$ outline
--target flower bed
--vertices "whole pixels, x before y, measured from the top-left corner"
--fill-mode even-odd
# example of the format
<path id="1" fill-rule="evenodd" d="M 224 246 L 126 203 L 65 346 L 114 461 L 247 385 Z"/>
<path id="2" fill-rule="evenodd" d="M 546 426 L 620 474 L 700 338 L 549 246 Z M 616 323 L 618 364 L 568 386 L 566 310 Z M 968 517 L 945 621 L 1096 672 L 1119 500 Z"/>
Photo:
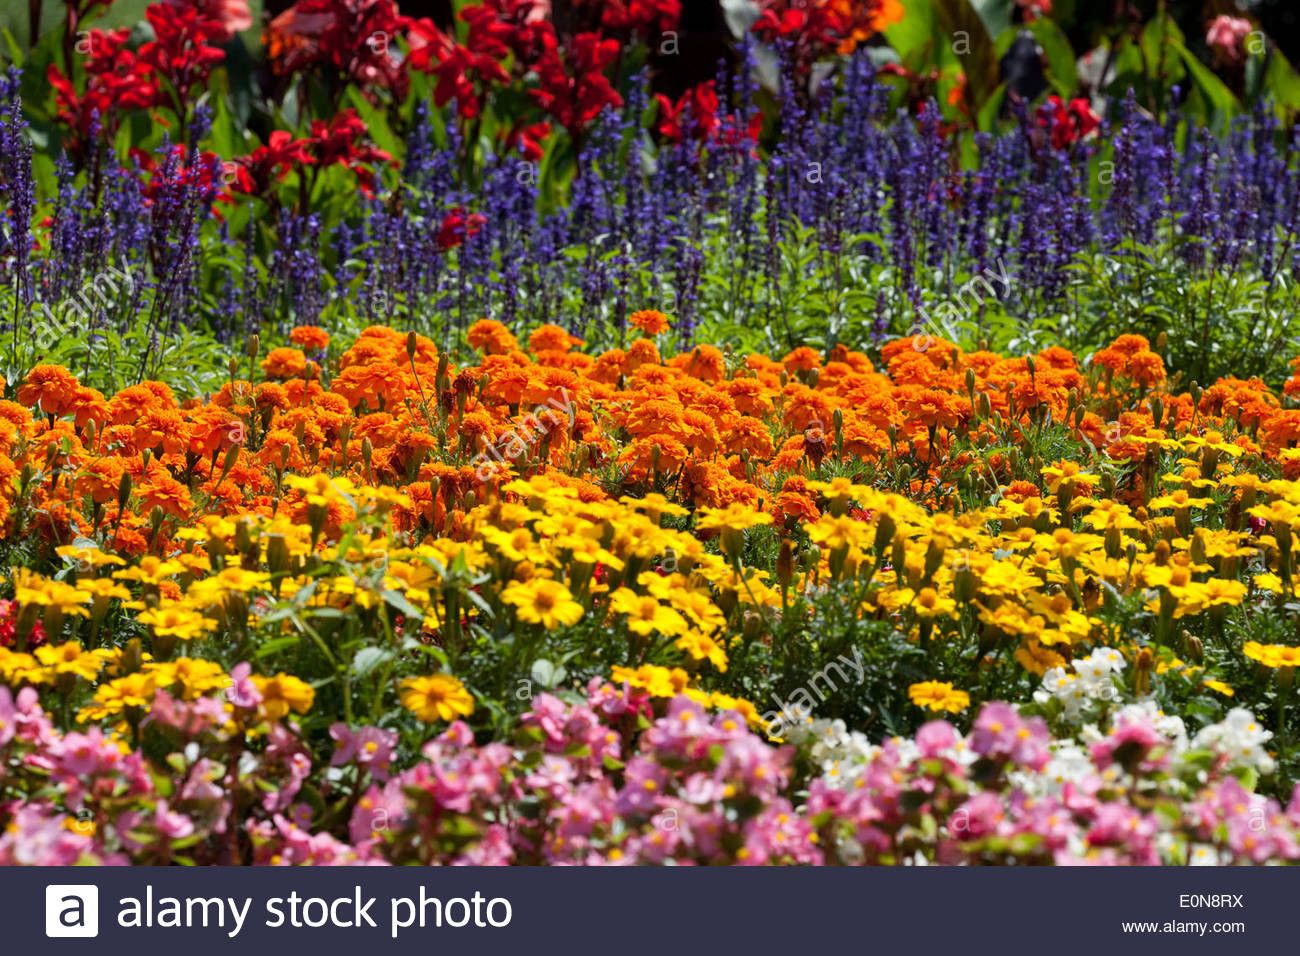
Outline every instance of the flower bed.
<path id="1" fill-rule="evenodd" d="M 328 335 L 307 327 L 264 356 L 252 342 L 244 369 L 208 401 L 178 401 L 164 383 L 148 382 L 105 397 L 60 367 L 38 366 L 1 410 L 11 532 L 23 549 L 0 639 L 5 787 L 18 828 L 1 845 L 10 860 L 53 862 L 87 854 L 138 862 L 513 861 L 880 862 L 986 860 L 1143 862 L 1290 858 L 1293 820 L 1265 795 L 1289 799 L 1296 766 L 1287 703 L 1297 656 L 1277 627 L 1294 590 L 1295 413 L 1259 381 L 1222 380 L 1193 393 L 1168 391 L 1162 359 L 1142 337 L 1125 335 L 1082 366 L 1062 348 L 1010 359 L 916 336 L 886 345 L 881 368 L 851 349 L 745 357 L 705 346 L 664 358 L 665 316 L 634 315 L 646 338 L 593 356 L 557 326 L 537 329 L 523 348 L 505 327 L 484 320 L 469 332 L 477 355 L 460 365 L 417 334 L 370 327 L 322 374 Z M 928 716 L 937 711 L 972 729 L 967 737 Z"/>

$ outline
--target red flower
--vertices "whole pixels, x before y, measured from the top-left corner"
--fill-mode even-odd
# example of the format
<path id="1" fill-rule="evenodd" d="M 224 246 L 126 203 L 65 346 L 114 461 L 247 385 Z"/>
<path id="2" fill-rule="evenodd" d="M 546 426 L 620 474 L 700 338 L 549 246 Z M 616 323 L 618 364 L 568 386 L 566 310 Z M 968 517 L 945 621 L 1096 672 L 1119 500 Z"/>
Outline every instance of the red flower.
<path id="1" fill-rule="evenodd" d="M 166 0 L 176 7 L 197 6 L 204 17 L 219 24 L 220 31 L 211 35 L 213 39 L 220 43 L 227 43 L 236 34 L 249 29 L 253 24 L 253 18 L 247 0 Z"/>
<path id="2" fill-rule="evenodd" d="M 761 14 L 752 29 L 763 42 L 770 44 L 781 38 L 792 42 L 795 68 L 802 73 L 810 69 L 813 62 L 831 53 L 846 54 L 886 26 L 903 18 L 903 8 L 899 0 L 765 0 Z"/>
<path id="3" fill-rule="evenodd" d="M 681 15 L 681 0 L 580 0 L 580 5 L 599 8 L 601 28 L 611 32 L 627 31 L 648 38 L 676 29 Z"/>
<path id="4" fill-rule="evenodd" d="M 375 176 L 373 171 L 368 164 L 382 164 L 392 162 L 392 155 L 363 140 L 368 130 L 354 109 L 349 108 L 339 113 L 330 121 L 314 120 L 311 125 L 311 139 L 309 144 L 317 163 L 322 167 L 339 164 L 357 174 L 363 193 L 372 196 Z"/>
<path id="5" fill-rule="evenodd" d="M 171 88 L 177 113 L 182 116 L 186 113 L 190 90 L 205 87 L 212 67 L 223 60 L 225 55 L 220 48 L 208 45 L 208 41 L 224 34 L 224 26 L 218 21 L 209 19 L 194 7 L 179 7 L 166 3 L 158 3 L 146 8 L 146 16 L 157 39 L 144 44 L 139 51 L 139 59 L 150 66 Z"/>
<path id="6" fill-rule="evenodd" d="M 59 119 L 74 130 L 82 141 L 89 136 L 92 116 L 97 113 L 102 123 L 111 129 L 111 114 L 134 109 L 147 109 L 156 103 L 158 92 L 152 68 L 125 46 L 131 32 L 126 28 L 109 32 L 98 30 L 87 31 L 79 40 L 76 49 L 87 57 L 83 64 L 86 74 L 85 92 L 79 95 L 70 79 L 53 63 L 47 69 L 47 80 L 56 93 L 56 106 Z"/>
<path id="7" fill-rule="evenodd" d="M 276 130 L 270 134 L 267 144 L 259 147 L 247 156 L 235 160 L 235 184 L 238 191 L 253 195 L 265 195 L 273 181 L 281 182 L 294 166 L 312 164 L 315 160 L 309 149 L 312 144 L 309 140 L 294 139 L 288 131 Z"/>
<path id="8" fill-rule="evenodd" d="M 659 104 L 659 133 L 674 142 L 679 142 L 688 135 L 697 139 L 709 139 L 719 124 L 717 113 L 719 103 L 714 80 L 710 80 L 684 92 L 675 106 L 665 94 L 655 94 Z M 682 127 L 684 122 L 690 122 L 689 130 Z"/>
<path id="9" fill-rule="evenodd" d="M 166 195 L 183 196 L 196 186 L 204 202 L 211 204 L 219 202 L 233 202 L 233 197 L 225 188 L 223 173 L 224 166 L 219 156 L 211 152 L 201 152 L 193 164 L 189 164 L 190 152 L 184 145 L 178 144 L 173 146 L 164 162 L 159 164 L 151 153 L 137 148 L 130 149 L 129 154 L 138 164 L 142 172 L 147 174 L 144 190 L 146 205 L 151 204 Z"/>
<path id="10" fill-rule="evenodd" d="M 550 123 L 544 122 L 528 125 L 525 120 L 520 120 L 504 135 L 504 144 L 507 151 L 518 147 L 525 158 L 533 163 L 541 160 L 544 154 L 542 142 L 551 132 Z"/>
<path id="11" fill-rule="evenodd" d="M 460 115 L 467 119 L 474 119 L 481 113 L 482 96 L 475 84 L 475 77 L 484 89 L 491 83 L 509 83 L 509 76 L 493 55 L 483 52 L 476 53 L 467 46 L 457 43 L 426 18 L 412 23 L 410 33 L 410 55 L 408 61 L 411 68 L 431 73 L 439 79 L 434 94 L 435 105 L 442 107 L 454 98 L 457 102 Z M 501 56 L 509 52 L 502 48 Z"/>
<path id="12" fill-rule="evenodd" d="M 406 75 L 396 55 L 394 40 L 406 32 L 412 21 L 401 15 L 394 0 L 301 0 L 273 20 L 267 29 L 266 42 L 272 70 L 281 75 L 316 67 L 332 67 L 347 79 L 364 87 L 390 89 L 400 97 L 406 92 Z"/>
<path id="13" fill-rule="evenodd" d="M 1052 148 L 1056 150 L 1065 150 L 1078 141 L 1088 136 L 1099 128 L 1100 120 L 1087 99 L 1076 98 L 1065 104 L 1059 96 L 1053 95 L 1037 110 L 1037 120 L 1039 127 L 1050 131 Z"/>
<path id="14" fill-rule="evenodd" d="M 443 221 L 438 234 L 437 243 L 439 249 L 445 251 L 460 246 L 468 236 L 475 235 L 486 221 L 484 216 L 477 214 L 466 215 L 465 210 L 459 207 L 448 212 Z"/>
<path id="15" fill-rule="evenodd" d="M 685 92 L 675 105 L 664 94 L 655 94 L 660 108 L 658 132 L 670 141 L 679 142 L 687 136 L 700 140 L 710 140 L 735 145 L 744 135 L 752 142 L 757 142 L 761 130 L 762 116 L 757 110 L 744 125 L 745 129 L 741 133 L 742 121 L 738 115 L 720 117 L 718 113 L 719 105 L 715 81 L 709 80 Z"/>
<path id="16" fill-rule="evenodd" d="M 506 51 L 512 52 L 520 65 L 530 66 L 548 49 L 554 49 L 557 44 L 554 29 L 548 18 L 551 11 L 550 0 L 483 0 L 482 3 L 465 6 L 458 16 L 470 26 L 466 44 L 471 51 L 490 55 L 497 59 L 504 59 Z"/>
<path id="17" fill-rule="evenodd" d="M 603 38 L 597 33 L 581 33 L 573 37 L 563 62 L 557 50 L 548 50 L 536 65 L 542 88 L 529 91 L 538 103 L 567 129 L 575 140 L 579 139 L 582 131 L 606 106 L 621 107 L 623 101 L 604 75 L 604 70 L 618 57 L 619 45 L 616 40 Z"/>

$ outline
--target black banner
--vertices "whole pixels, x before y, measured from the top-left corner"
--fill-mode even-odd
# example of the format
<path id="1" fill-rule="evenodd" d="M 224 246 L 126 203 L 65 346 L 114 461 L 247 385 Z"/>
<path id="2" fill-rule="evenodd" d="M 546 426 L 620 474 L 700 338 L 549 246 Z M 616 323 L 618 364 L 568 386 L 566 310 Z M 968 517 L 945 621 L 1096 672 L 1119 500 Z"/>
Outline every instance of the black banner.
<path id="1" fill-rule="evenodd" d="M 962 952 L 1034 953 L 1199 951 L 1247 940 L 1252 948 L 1291 946 L 1298 881 L 1290 868 L 1034 869 L 895 868 L 891 869 L 534 869 L 314 868 L 202 869 L 0 868 L 0 917 L 4 930 L 3 952 L 146 953 L 176 946 L 190 956 L 221 952 L 281 953 L 288 944 L 316 956 L 372 951 L 424 954 L 445 945 L 470 946 L 475 956 L 499 953 L 585 951 L 625 954 L 806 952 L 827 949 L 867 952 L 888 947 L 927 956 L 960 945 Z"/>

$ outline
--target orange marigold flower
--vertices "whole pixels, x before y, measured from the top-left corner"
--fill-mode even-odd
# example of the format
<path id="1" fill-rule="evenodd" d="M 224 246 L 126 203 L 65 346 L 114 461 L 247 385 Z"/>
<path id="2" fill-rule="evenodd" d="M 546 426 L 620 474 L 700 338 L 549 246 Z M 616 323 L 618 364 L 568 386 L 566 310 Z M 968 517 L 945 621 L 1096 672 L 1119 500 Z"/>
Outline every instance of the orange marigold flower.
<path id="1" fill-rule="evenodd" d="M 328 347 L 330 342 L 330 334 L 317 326 L 300 326 L 293 329 L 289 337 L 290 341 L 302 347 L 321 351 L 325 351 Z"/>
<path id="2" fill-rule="evenodd" d="M 1112 343 L 1111 348 L 1116 351 L 1128 356 L 1143 352 L 1149 351 L 1150 344 L 1148 339 L 1143 336 L 1129 333 L 1121 335 Z"/>
<path id="3" fill-rule="evenodd" d="M 1154 386 L 1164 381 L 1166 377 L 1165 367 L 1162 359 L 1157 353 L 1147 351 L 1135 353 L 1129 360 L 1129 367 L 1128 372 L 1133 381 L 1146 386 Z"/>
<path id="4" fill-rule="evenodd" d="M 29 407 L 39 405 L 41 411 L 58 416 L 64 414 L 74 403 L 79 384 L 71 372 L 59 365 L 44 364 L 34 367 L 18 390 L 17 396 L 18 402 Z"/>
<path id="5" fill-rule="evenodd" d="M 307 366 L 307 360 L 305 354 L 298 349 L 283 347 L 271 350 L 260 366 L 269 378 L 280 379 L 290 379 L 302 376 Z"/>
<path id="6" fill-rule="evenodd" d="M 622 365 L 622 371 L 624 375 L 633 375 L 642 365 L 650 365 L 657 366 L 661 364 L 661 358 L 658 349 L 651 340 L 643 338 L 635 341 L 628 347 Z"/>
<path id="7" fill-rule="evenodd" d="M 499 321 L 484 319 L 473 324 L 468 331 L 467 338 L 471 347 L 481 350 L 488 355 L 507 354 L 518 349 L 518 339 Z"/>
<path id="8" fill-rule="evenodd" d="M 669 363 L 673 367 L 682 369 L 689 376 L 708 382 L 722 381 L 725 374 L 725 362 L 722 352 L 712 345 L 699 345 L 689 353 L 677 356 Z"/>
<path id="9" fill-rule="evenodd" d="M 807 371 L 820 368 L 822 364 L 820 354 L 814 349 L 808 346 L 800 346 L 791 351 L 782 359 L 782 363 L 788 372 L 793 373 L 800 371 Z"/>
<path id="10" fill-rule="evenodd" d="M 567 352 L 572 348 L 583 344 L 583 340 L 579 339 L 557 325 L 551 324 L 544 324 L 533 332 L 529 338 L 529 348 L 532 352 L 553 351 Z"/>
<path id="11" fill-rule="evenodd" d="M 647 336 L 653 336 L 661 334 L 669 328 L 669 319 L 665 314 L 656 310 L 643 310 L 633 313 L 628 320 L 632 325 L 638 328 Z"/>

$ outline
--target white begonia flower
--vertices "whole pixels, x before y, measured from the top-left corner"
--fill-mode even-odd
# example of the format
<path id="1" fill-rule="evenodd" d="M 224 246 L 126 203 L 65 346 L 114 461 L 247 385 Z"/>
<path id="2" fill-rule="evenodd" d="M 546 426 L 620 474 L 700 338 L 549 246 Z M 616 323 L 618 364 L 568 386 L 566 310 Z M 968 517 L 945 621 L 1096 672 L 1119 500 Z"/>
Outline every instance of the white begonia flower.
<path id="1" fill-rule="evenodd" d="M 1264 774 L 1270 774 L 1274 768 L 1274 762 L 1264 749 L 1264 744 L 1274 736 L 1248 711 L 1242 708 L 1234 708 L 1221 722 L 1204 727 L 1193 740 L 1193 746 L 1210 749 L 1228 756 L 1233 767 L 1252 767 Z"/>

